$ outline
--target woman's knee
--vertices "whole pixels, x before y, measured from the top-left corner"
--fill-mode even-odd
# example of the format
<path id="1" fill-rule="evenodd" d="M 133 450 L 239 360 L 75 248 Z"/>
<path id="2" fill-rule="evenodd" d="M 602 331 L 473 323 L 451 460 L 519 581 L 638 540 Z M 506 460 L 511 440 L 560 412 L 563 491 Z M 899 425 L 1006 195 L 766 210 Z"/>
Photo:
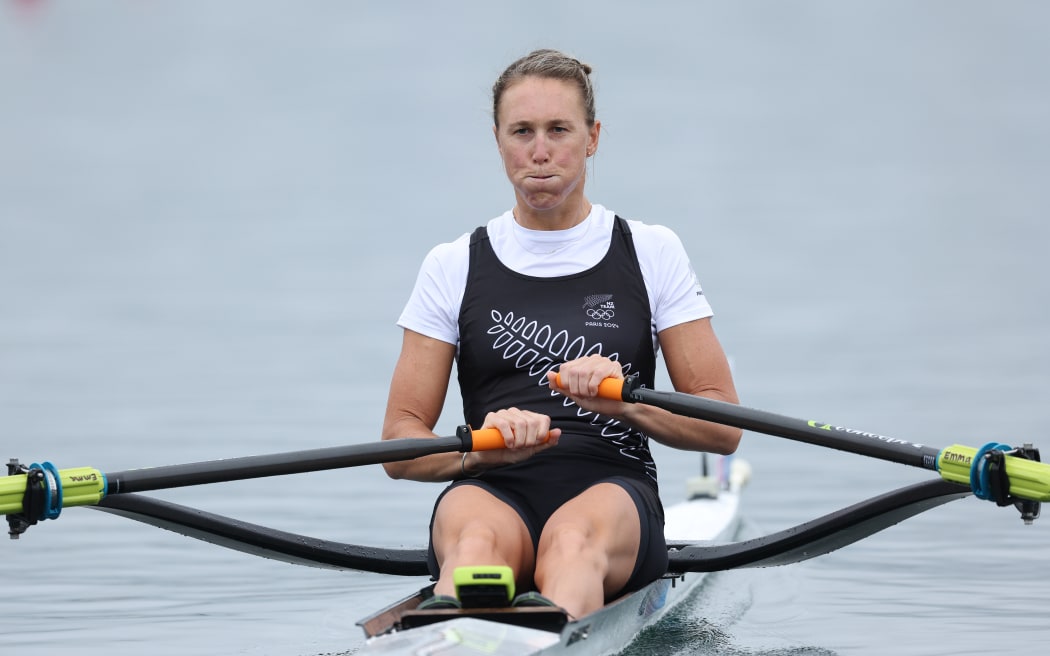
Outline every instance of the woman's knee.
<path id="1" fill-rule="evenodd" d="M 431 543 L 437 559 L 444 562 L 449 557 L 474 561 L 479 559 L 493 561 L 477 564 L 508 564 L 515 568 L 531 563 L 533 550 L 530 534 L 522 519 L 514 509 L 480 488 L 465 486 L 451 491 L 443 497 L 436 508 L 431 529 Z"/>
<path id="2" fill-rule="evenodd" d="M 537 572 L 540 577 L 559 576 L 568 571 L 586 572 L 601 579 L 607 591 L 621 587 L 627 582 L 635 568 L 640 552 L 641 519 L 634 499 L 622 486 L 610 483 L 601 483 L 589 489 L 558 510 L 547 523 L 541 535 L 537 560 Z"/>
<path id="3" fill-rule="evenodd" d="M 556 525 L 548 525 L 541 534 L 540 545 L 540 553 L 563 554 L 567 556 L 585 555 L 588 551 L 597 551 L 594 541 L 594 531 L 588 526 L 570 523 L 560 523 Z"/>

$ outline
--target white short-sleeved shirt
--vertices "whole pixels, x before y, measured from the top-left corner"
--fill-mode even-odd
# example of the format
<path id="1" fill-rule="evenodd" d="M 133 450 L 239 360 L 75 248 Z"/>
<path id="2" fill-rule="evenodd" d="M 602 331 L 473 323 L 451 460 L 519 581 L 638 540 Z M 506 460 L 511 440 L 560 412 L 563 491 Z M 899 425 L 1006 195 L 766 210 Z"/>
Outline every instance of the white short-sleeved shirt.
<path id="1" fill-rule="evenodd" d="M 563 231 L 539 231 L 523 228 L 514 219 L 511 211 L 490 220 L 486 227 L 495 254 L 504 265 L 520 274 L 538 277 L 555 277 L 578 273 L 596 265 L 609 249 L 615 213 L 595 203 L 588 217 L 578 225 Z M 686 322 L 712 316 L 712 311 L 680 240 L 674 232 L 666 227 L 628 220 L 650 302 L 654 348 L 658 348 L 656 336 L 662 330 Z M 468 275 L 470 232 L 453 241 L 435 246 L 424 259 L 413 290 L 397 324 L 403 328 L 455 345 L 459 344 L 459 314 Z"/>

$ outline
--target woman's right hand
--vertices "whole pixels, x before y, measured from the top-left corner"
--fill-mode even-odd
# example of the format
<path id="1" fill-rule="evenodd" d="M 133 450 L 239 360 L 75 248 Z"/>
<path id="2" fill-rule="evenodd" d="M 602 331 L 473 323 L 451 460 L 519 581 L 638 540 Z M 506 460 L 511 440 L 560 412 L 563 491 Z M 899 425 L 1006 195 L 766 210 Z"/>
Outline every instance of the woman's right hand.
<path id="1" fill-rule="evenodd" d="M 539 452 L 555 446 L 562 432 L 559 428 L 550 429 L 550 416 L 534 412 L 511 408 L 488 413 L 481 428 L 493 428 L 499 430 L 507 448 L 470 452 L 463 461 L 464 469 L 469 473 L 473 474 L 502 465 L 520 462 Z"/>

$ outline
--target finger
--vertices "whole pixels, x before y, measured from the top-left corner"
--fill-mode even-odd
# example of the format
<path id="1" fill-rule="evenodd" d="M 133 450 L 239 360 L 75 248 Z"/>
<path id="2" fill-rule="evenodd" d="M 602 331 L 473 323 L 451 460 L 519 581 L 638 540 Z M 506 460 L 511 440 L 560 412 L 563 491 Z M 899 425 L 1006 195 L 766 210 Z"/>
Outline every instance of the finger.
<path id="1" fill-rule="evenodd" d="M 608 378 L 623 379 L 622 365 L 604 356 L 592 355 L 564 363 L 559 367 L 559 371 L 548 375 L 549 384 L 556 390 L 574 397 L 593 398 L 598 395 L 601 382 Z"/>
<path id="2" fill-rule="evenodd" d="M 506 448 L 513 448 L 515 444 L 515 440 L 513 427 L 509 421 L 504 417 L 502 412 L 491 412 L 487 414 L 482 428 L 492 428 L 498 430 L 503 438 Z"/>
<path id="3" fill-rule="evenodd" d="M 504 439 L 507 448 L 516 449 L 539 445 L 544 443 L 548 439 L 550 428 L 550 420 L 548 416 L 515 408 L 510 408 L 490 413 L 486 416 L 485 427 L 495 428 L 499 430 Z"/>
<path id="4" fill-rule="evenodd" d="M 521 438 L 524 446 L 532 446 L 541 445 L 548 440 L 550 429 L 550 417 L 538 413 L 526 412 L 521 414 L 523 422 Z"/>

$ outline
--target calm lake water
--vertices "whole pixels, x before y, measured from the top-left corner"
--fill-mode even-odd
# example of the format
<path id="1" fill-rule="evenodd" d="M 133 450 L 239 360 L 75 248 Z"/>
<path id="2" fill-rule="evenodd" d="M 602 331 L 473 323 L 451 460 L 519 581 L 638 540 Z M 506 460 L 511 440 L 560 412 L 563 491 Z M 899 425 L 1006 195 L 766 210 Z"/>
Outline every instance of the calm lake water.
<path id="1" fill-rule="evenodd" d="M 941 446 L 999 441 L 1050 447 L 1050 268 L 1050 67 L 1050 5 L 1038 2 L 724 2 L 422 3 L 10 2 L 0 4 L 0 457 L 110 470 L 375 441 L 400 340 L 396 319 L 425 252 L 508 208 L 513 201 L 491 139 L 488 88 L 504 65 L 533 48 L 553 44 L 595 65 L 604 138 L 590 174 L 590 197 L 628 217 L 669 225 L 681 235 L 716 311 L 715 322 L 747 405 Z M 782 568 L 725 572 L 710 578 L 698 601 L 631 648 L 633 654 L 1040 654 L 1050 639 L 1050 519 L 1025 527 L 1014 511 L 970 498 L 933 510 L 834 554 Z M 0 546 L 0 652 L 15 654 L 345 654 L 363 642 L 354 620 L 419 586 L 422 580 L 320 570 L 252 557 L 79 507 Z M 377 466 L 168 491 L 155 496 L 277 528 L 356 544 L 420 546 L 437 485 L 389 481 Z M 933 473 L 750 433 L 739 452 L 755 469 L 744 503 L 747 536 L 779 530 L 908 483 L 929 479 Z M 698 464 L 695 455 L 657 451 L 664 500 L 673 502 Z M 459 421 L 453 397 L 439 426 L 448 435 Z"/>

